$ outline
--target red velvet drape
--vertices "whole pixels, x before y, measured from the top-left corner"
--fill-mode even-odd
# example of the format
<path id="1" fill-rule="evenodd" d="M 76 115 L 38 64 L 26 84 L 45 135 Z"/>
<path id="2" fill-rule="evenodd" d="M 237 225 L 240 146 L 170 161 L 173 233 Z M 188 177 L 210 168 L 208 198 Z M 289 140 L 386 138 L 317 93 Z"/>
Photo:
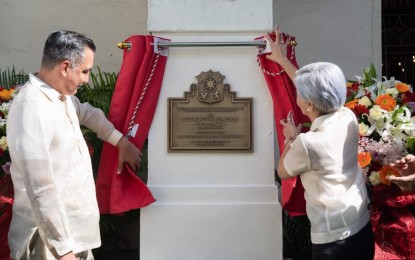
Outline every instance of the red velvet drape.
<path id="1" fill-rule="evenodd" d="M 278 143 L 280 155 L 284 149 L 284 142 L 285 138 L 283 134 L 283 126 L 279 123 L 281 119 L 286 119 L 289 111 L 293 111 L 295 124 L 309 122 L 308 118 L 304 116 L 299 108 L 296 104 L 296 93 L 295 86 L 286 73 L 282 72 L 282 68 L 277 64 L 267 59 L 265 54 L 259 55 L 259 62 L 261 67 L 271 95 L 272 96 Z M 305 207 L 304 190 L 299 177 L 295 177 L 286 180 L 282 180 L 282 207 L 292 216 L 306 215 Z M 293 47 L 289 45 L 288 47 L 287 54 L 294 66 L 298 67 Z M 295 40 L 295 38 L 284 33 L 283 38 L 286 42 L 288 39 Z M 271 38 L 275 40 L 275 33 L 270 33 Z"/>
<path id="2" fill-rule="evenodd" d="M 128 38 L 124 41 L 132 43 L 132 48 L 124 50 L 123 62 L 119 73 L 110 107 L 109 119 L 119 131 L 126 135 L 130 128 L 130 124 L 139 126 L 136 133 L 128 139 L 141 150 L 147 137 L 157 104 L 163 77 L 167 56 L 162 55 L 154 52 L 154 43 L 155 37 L 151 36 L 147 36 L 135 35 Z M 147 186 L 126 166 L 120 175 L 116 173 L 118 162 L 118 149 L 109 144 L 105 143 L 102 152 L 97 181 L 97 196 L 100 212 L 106 214 L 118 214 L 126 212 L 132 209 L 141 208 L 153 203 L 155 200 Z"/>
<path id="3" fill-rule="evenodd" d="M 371 188 L 371 220 L 374 232 L 375 246 L 375 260 L 415 260 L 415 219 L 413 210 L 415 203 L 415 192 L 402 192 L 397 186 L 393 184 L 389 186 L 381 184 Z"/>
<path id="4" fill-rule="evenodd" d="M 10 260 L 10 250 L 8 244 L 8 234 L 11 221 L 12 217 L 12 210 L 14 199 L 14 193 L 12 180 L 10 174 L 7 174 L 0 178 L 0 260 Z"/>

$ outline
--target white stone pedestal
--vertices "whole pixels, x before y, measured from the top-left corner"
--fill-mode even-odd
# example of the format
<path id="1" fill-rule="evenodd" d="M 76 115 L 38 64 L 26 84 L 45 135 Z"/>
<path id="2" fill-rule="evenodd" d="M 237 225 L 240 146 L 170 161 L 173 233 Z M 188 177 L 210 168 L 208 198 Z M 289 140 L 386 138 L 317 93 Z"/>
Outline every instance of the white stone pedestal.
<path id="1" fill-rule="evenodd" d="M 256 62 L 256 47 L 187 47 L 169 49 L 168 59 L 158 105 L 148 138 L 149 173 L 148 185 L 158 201 L 141 210 L 140 254 L 142 260 L 187 260 L 223 260 L 242 259 L 253 260 L 282 259 L 282 215 L 274 179 L 274 148 L 273 111 L 271 98 L 261 71 Z M 168 98 L 175 97 L 182 98 L 185 91 L 189 91 L 191 83 L 196 83 L 196 76 L 211 69 L 219 72 L 226 77 L 224 82 L 229 84 L 238 97 L 253 97 L 252 110 L 253 152 L 185 152 L 168 153 Z M 233 1 L 207 0 L 180 0 L 176 1 L 162 0 L 149 0 L 149 16 L 148 29 L 154 35 L 170 39 L 174 42 L 185 42 L 192 41 L 207 42 L 251 41 L 256 37 L 272 30 L 272 0 L 237 0 Z"/>

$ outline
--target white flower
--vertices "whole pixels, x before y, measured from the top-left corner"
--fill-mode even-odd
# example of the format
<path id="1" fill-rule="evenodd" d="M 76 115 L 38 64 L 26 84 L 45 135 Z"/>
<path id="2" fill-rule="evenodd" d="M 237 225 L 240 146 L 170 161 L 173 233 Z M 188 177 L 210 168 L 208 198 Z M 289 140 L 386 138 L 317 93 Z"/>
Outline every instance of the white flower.
<path id="1" fill-rule="evenodd" d="M 389 127 L 389 131 L 392 136 L 396 138 L 401 137 L 402 134 L 403 136 L 403 130 L 401 126 L 403 125 L 401 125 L 396 127 L 392 126 Z M 404 137 L 406 136 L 405 134 Z"/>
<path id="2" fill-rule="evenodd" d="M 389 88 L 385 90 L 385 94 L 388 94 L 395 98 L 398 96 L 399 92 L 396 88 Z"/>
<path id="3" fill-rule="evenodd" d="M 358 104 L 363 105 L 367 107 L 370 107 L 368 106 L 372 105 L 372 103 L 370 99 L 366 96 L 363 96 L 363 97 L 359 99 Z"/>
<path id="4" fill-rule="evenodd" d="M 379 82 L 378 85 L 379 90 L 382 91 L 382 90 L 385 91 L 388 89 L 389 89 L 389 83 L 387 80 L 383 82 Z"/>
<path id="5" fill-rule="evenodd" d="M 11 105 L 11 102 L 4 102 L 3 104 L 2 102 L 0 108 L 3 110 L 9 110 Z"/>
<path id="6" fill-rule="evenodd" d="M 368 134 L 369 126 L 363 123 L 361 123 L 358 125 L 359 129 L 359 134 L 362 136 L 367 136 L 371 134 Z"/>
<path id="7" fill-rule="evenodd" d="M 369 111 L 369 116 L 375 120 L 379 120 L 381 119 L 383 115 L 381 107 L 378 105 L 374 105 Z"/>
<path id="8" fill-rule="evenodd" d="M 7 140 L 6 136 L 2 136 L 0 139 L 0 149 L 4 150 L 3 151 L 7 150 L 8 147 Z"/>
<path id="9" fill-rule="evenodd" d="M 379 172 L 374 171 L 372 172 L 371 173 L 369 177 L 369 180 L 373 186 L 375 186 L 381 183 L 382 182 L 379 175 Z"/>

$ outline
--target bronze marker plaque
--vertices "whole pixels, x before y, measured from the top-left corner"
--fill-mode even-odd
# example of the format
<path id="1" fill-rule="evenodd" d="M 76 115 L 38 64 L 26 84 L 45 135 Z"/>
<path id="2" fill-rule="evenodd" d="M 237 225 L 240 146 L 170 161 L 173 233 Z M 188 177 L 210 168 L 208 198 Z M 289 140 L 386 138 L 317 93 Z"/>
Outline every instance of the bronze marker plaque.
<path id="1" fill-rule="evenodd" d="M 227 151 L 231 152 L 240 151 L 252 152 L 253 141 L 252 138 L 252 98 L 236 98 L 236 92 L 230 91 L 230 85 L 222 83 L 225 77 L 221 73 L 210 70 L 206 72 L 201 72 L 197 77 L 197 84 L 190 84 L 190 91 L 184 93 L 184 98 L 168 98 L 169 128 L 169 152 L 198 151 Z"/>

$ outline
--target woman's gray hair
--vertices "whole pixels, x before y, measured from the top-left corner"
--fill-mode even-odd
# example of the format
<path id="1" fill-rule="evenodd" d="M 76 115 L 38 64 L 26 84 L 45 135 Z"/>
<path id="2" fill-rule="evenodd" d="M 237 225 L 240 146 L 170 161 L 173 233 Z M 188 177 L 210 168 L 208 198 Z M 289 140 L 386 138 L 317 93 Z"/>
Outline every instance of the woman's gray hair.
<path id="1" fill-rule="evenodd" d="M 45 43 L 44 50 L 43 49 L 42 67 L 48 68 L 52 68 L 61 62 L 65 60 L 69 60 L 71 64 L 71 67 L 75 68 L 83 61 L 85 48 L 90 48 L 94 53 L 96 49 L 94 42 L 89 38 L 82 34 L 76 32 L 63 30 L 59 30 L 51 33 Z"/>
<path id="2" fill-rule="evenodd" d="M 341 69 L 337 65 L 326 62 L 317 62 L 304 66 L 296 72 L 296 76 L 294 80 L 294 83 L 297 89 L 297 93 L 305 100 L 312 102 L 321 115 L 331 113 L 344 105 L 346 98 L 347 89 L 345 77 Z"/>

